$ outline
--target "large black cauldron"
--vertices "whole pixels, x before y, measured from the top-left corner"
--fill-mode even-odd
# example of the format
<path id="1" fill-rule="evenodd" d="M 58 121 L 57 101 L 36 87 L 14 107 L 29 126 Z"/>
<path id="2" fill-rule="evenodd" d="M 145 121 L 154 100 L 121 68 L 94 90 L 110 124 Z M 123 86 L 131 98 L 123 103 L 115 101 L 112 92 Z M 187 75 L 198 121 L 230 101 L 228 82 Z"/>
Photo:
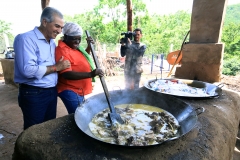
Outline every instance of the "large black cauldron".
<path id="1" fill-rule="evenodd" d="M 171 113 L 178 121 L 181 127 L 178 131 L 177 136 L 175 139 L 180 137 L 189 132 L 195 125 L 197 121 L 197 113 L 193 107 L 182 101 L 172 96 L 166 95 L 159 93 L 153 92 L 145 88 L 141 88 L 137 90 L 125 90 L 111 91 L 110 94 L 111 100 L 113 103 L 113 105 L 126 104 L 145 104 L 161 108 Z M 104 93 L 100 93 L 87 99 L 80 107 L 78 107 L 74 115 L 76 124 L 84 133 L 93 138 L 103 142 L 103 141 L 94 136 L 91 132 L 88 126 L 94 115 L 95 115 L 104 109 L 108 107 L 107 101 Z M 172 140 L 174 139 L 169 139 Z M 133 146 L 128 146 L 131 147 Z"/>

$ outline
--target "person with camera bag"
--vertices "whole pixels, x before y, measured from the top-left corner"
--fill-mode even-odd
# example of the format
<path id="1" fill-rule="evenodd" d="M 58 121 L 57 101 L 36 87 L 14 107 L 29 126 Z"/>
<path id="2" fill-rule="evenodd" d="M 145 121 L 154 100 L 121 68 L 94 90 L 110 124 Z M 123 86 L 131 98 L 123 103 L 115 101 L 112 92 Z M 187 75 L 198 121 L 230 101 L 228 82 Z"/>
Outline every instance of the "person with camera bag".
<path id="1" fill-rule="evenodd" d="M 125 59 L 124 72 L 125 84 L 125 88 L 128 89 L 137 89 L 139 88 L 139 84 L 143 70 L 141 66 L 142 66 L 142 60 L 144 53 L 146 49 L 147 48 L 145 44 L 141 43 L 140 40 L 142 37 L 142 31 L 140 28 L 136 28 L 133 32 L 122 33 L 121 35 L 125 34 L 125 37 L 121 39 L 120 44 L 121 42 L 121 49 L 120 49 L 122 58 L 123 57 L 126 56 Z M 133 36 L 134 38 L 134 40 L 130 40 L 132 39 Z"/>

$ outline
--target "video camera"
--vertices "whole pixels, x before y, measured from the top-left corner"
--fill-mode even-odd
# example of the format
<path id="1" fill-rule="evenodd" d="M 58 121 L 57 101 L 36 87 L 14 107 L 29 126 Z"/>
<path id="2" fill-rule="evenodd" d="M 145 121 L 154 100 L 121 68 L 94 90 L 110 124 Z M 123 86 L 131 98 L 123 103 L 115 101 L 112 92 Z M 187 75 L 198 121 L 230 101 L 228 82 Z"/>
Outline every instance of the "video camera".
<path id="1" fill-rule="evenodd" d="M 126 43 L 127 45 L 128 41 L 128 37 L 131 41 L 133 38 L 134 35 L 135 37 L 136 33 L 135 32 L 127 31 L 129 32 L 124 32 L 120 34 L 125 36 L 124 37 L 120 39 L 120 43 L 123 44 L 121 43 Z"/>

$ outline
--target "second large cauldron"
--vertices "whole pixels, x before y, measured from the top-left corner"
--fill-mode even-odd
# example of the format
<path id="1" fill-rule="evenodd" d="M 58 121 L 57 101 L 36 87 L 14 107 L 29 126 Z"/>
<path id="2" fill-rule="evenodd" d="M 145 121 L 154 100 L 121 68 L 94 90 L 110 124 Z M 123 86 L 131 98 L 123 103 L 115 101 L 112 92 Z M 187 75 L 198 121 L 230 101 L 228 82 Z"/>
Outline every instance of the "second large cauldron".
<path id="1" fill-rule="evenodd" d="M 126 104 L 144 104 L 153 106 L 158 107 L 165 110 L 169 112 L 179 121 L 180 127 L 177 133 L 176 138 L 170 139 L 169 140 L 177 139 L 190 131 L 195 125 L 197 121 L 197 111 L 193 107 L 186 103 L 172 96 L 166 95 L 159 93 L 153 92 L 145 88 L 141 88 L 137 90 L 118 90 L 109 92 L 113 105 Z M 101 140 L 94 135 L 93 135 L 88 126 L 94 116 L 101 111 L 108 107 L 107 101 L 104 93 L 100 93 L 89 98 L 80 106 L 77 109 L 74 116 L 76 123 L 80 130 L 89 136 L 104 143 L 106 143 Z M 114 143 L 110 145 L 115 145 Z M 133 146 L 128 146 L 131 147 Z"/>

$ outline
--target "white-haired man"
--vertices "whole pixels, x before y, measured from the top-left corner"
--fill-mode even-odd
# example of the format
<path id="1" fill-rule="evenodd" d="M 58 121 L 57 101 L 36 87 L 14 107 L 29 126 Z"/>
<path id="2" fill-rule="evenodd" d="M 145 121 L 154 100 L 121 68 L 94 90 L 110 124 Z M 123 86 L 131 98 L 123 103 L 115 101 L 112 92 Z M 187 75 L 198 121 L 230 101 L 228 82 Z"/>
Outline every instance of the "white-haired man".
<path id="1" fill-rule="evenodd" d="M 54 40 L 58 34 L 62 32 L 64 22 L 62 13 L 56 9 L 48 7 L 43 10 L 40 20 L 41 23 L 39 27 L 35 27 L 34 29 L 30 31 L 16 36 L 14 42 L 15 59 L 14 78 L 15 83 L 19 83 L 19 90 L 18 101 L 21 108 L 23 114 L 24 124 L 24 130 L 31 126 L 37 124 L 56 118 L 57 96 L 57 91 L 56 86 L 58 77 L 57 72 L 69 67 L 70 65 L 69 61 L 63 59 L 63 57 L 59 58 L 57 63 L 55 63 L 55 48 L 56 46 Z"/>

